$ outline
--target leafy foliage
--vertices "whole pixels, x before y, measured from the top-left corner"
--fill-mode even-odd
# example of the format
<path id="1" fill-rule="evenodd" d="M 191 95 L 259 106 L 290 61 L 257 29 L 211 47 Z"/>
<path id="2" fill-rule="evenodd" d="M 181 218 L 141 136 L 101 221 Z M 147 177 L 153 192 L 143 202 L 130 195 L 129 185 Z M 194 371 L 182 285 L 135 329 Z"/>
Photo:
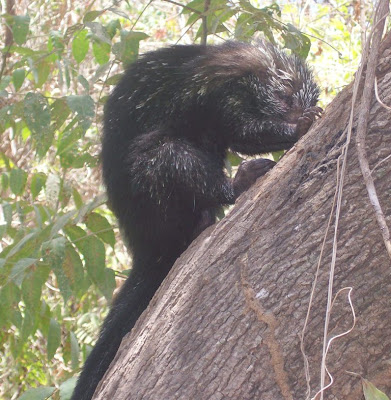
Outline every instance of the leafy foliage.
<path id="1" fill-rule="evenodd" d="M 76 0 L 70 10 L 66 1 L 31 3 L 23 13 L 2 14 L 2 22 L 12 35 L 3 38 L 0 71 L 0 240 L 0 375 L 7 377 L 0 391 L 0 399 L 43 399 L 69 399 L 75 382 L 74 376 L 90 350 L 116 285 L 116 278 L 121 279 L 127 266 L 126 252 L 119 242 L 113 216 L 107 208 L 99 177 L 99 131 L 103 105 L 111 86 L 117 83 L 125 66 L 137 59 L 141 45 L 144 50 L 158 46 L 157 42 L 167 41 L 174 42 L 184 36 L 184 42 L 201 39 L 203 32 L 202 22 L 204 17 L 211 43 L 219 37 L 245 40 L 261 35 L 281 44 L 303 57 L 307 57 L 310 50 L 310 38 L 290 23 L 282 23 L 288 14 L 298 15 L 297 4 L 286 3 L 258 6 L 256 1 L 241 1 L 212 0 L 208 9 L 204 10 L 205 0 L 194 0 L 175 7 L 164 0 L 152 3 L 145 0 L 107 7 L 99 1 L 90 3 L 96 8 L 86 8 L 83 2 Z M 340 36 L 354 35 L 342 23 L 344 15 L 348 15 L 348 5 L 338 0 L 339 10 L 333 16 L 327 4 L 317 4 L 316 16 L 323 20 L 329 16 L 333 41 Z M 230 154 L 227 163 L 228 172 L 240 163 L 240 156 Z M 315 23 L 306 31 L 321 36 Z M 327 46 L 319 46 L 319 58 Z"/>

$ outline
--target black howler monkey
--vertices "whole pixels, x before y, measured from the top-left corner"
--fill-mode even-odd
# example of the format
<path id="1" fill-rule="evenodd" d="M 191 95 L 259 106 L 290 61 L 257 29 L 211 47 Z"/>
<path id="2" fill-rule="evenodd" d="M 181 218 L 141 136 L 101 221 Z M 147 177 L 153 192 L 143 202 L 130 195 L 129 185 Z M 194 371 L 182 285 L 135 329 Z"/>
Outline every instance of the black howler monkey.
<path id="1" fill-rule="evenodd" d="M 124 335 L 129 332 L 178 257 L 201 231 L 215 221 L 216 210 L 222 205 L 233 204 L 237 196 L 274 165 L 273 161 L 258 159 L 242 164 L 233 183 L 224 173 L 224 160 L 228 149 L 249 155 L 253 155 L 290 148 L 309 128 L 322 109 L 316 107 L 319 91 L 311 72 L 302 60 L 264 42 L 253 45 L 233 41 L 214 46 L 174 46 L 147 53 L 129 67 L 109 98 L 105 110 L 102 154 L 103 176 L 110 202 L 133 256 L 132 272 L 121 289 L 104 323 L 98 340 L 86 362 L 73 395 L 72 400 L 89 400 L 114 357 Z"/>

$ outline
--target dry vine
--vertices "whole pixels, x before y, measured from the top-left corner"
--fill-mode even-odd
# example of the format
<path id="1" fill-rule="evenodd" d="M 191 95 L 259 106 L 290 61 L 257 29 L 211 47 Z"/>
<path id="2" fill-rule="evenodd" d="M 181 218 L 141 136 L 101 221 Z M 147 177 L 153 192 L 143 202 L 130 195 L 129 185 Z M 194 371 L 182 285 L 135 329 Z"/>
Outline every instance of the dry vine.
<path id="1" fill-rule="evenodd" d="M 366 154 L 365 145 L 365 138 L 368 125 L 370 106 L 375 88 L 377 100 L 384 106 L 378 98 L 375 75 L 382 35 L 384 30 L 385 20 L 389 12 L 389 0 L 381 0 L 378 5 L 375 16 L 373 29 L 365 45 L 362 58 L 353 88 L 352 105 L 345 146 L 342 154 L 343 160 L 341 171 L 337 167 L 337 180 L 336 191 L 329 220 L 326 229 L 313 284 L 306 318 L 301 337 L 301 350 L 304 358 L 307 387 L 307 399 L 309 399 L 311 391 L 309 365 L 304 346 L 304 337 L 308 322 L 317 282 L 318 275 L 328 232 L 334 212 L 334 206 L 336 201 L 334 235 L 331 265 L 330 266 L 328 296 L 324 328 L 323 349 L 322 356 L 320 389 L 311 400 L 318 399 L 323 400 L 325 390 L 333 384 L 333 378 L 327 369 L 326 360 L 328 351 L 332 341 L 349 333 L 353 330 L 356 321 L 354 308 L 350 296 L 352 288 L 343 288 L 333 297 L 334 274 L 336 262 L 338 239 L 338 225 L 340 218 L 344 181 L 346 170 L 348 148 L 351 140 L 355 106 L 364 68 L 367 67 L 361 104 L 358 108 L 358 118 L 356 139 L 358 158 L 361 170 L 371 203 L 374 208 L 376 216 L 388 254 L 391 259 L 391 244 L 389 230 L 377 195 Z M 333 304 L 340 292 L 349 289 L 348 298 L 352 313 L 353 321 L 351 328 L 344 332 L 328 339 L 330 317 Z M 326 373 L 329 378 L 329 382 L 326 386 Z"/>

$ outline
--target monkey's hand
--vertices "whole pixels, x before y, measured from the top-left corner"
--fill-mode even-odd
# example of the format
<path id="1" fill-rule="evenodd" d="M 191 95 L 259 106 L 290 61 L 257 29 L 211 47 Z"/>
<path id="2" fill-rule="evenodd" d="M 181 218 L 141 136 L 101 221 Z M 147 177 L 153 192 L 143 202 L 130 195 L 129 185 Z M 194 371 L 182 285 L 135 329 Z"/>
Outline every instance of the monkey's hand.
<path id="1" fill-rule="evenodd" d="M 316 107 L 312 107 L 305 109 L 302 116 L 298 118 L 298 121 L 296 127 L 296 131 L 298 138 L 300 138 L 307 133 L 309 129 L 313 123 L 316 119 L 317 118 L 321 117 L 323 110 L 322 108 L 315 106 Z"/>
<path id="2" fill-rule="evenodd" d="M 233 181 L 233 188 L 236 199 L 240 194 L 249 189 L 250 186 L 254 184 L 257 179 L 258 178 L 266 174 L 269 170 L 273 168 L 276 163 L 272 160 L 260 158 L 261 159 L 256 159 L 242 162 L 240 165 Z"/>

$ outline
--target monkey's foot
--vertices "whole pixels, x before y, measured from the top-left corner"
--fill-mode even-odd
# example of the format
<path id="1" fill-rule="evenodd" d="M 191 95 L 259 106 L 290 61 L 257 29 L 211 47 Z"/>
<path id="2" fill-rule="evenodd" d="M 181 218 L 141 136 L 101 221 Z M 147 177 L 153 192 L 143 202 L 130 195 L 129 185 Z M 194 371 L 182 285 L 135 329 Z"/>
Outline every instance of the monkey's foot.
<path id="1" fill-rule="evenodd" d="M 276 163 L 274 161 L 267 159 L 261 158 L 242 162 L 240 165 L 233 181 L 233 187 L 236 198 L 242 193 L 247 190 L 250 186 L 254 184 L 257 179 L 258 178 L 266 174 L 269 170 L 273 168 Z"/>

